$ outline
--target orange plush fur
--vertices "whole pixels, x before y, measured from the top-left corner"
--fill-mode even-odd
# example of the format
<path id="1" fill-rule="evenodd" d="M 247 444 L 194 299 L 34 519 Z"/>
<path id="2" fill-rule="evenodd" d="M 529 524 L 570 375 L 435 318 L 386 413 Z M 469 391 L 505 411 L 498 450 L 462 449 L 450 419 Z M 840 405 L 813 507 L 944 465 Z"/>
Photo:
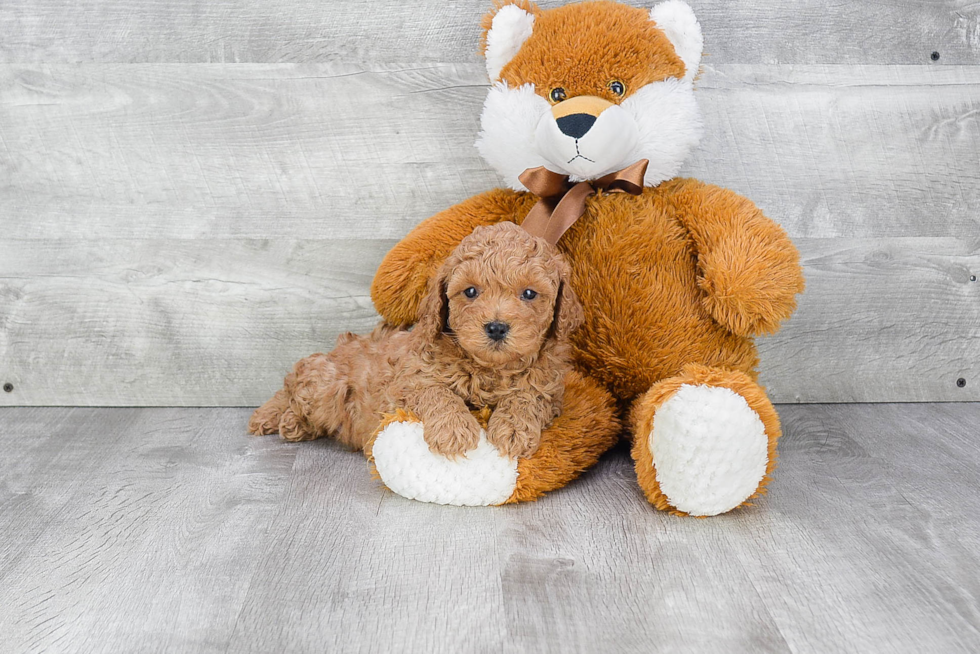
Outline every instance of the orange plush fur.
<path id="1" fill-rule="evenodd" d="M 595 196 L 586 201 L 586 216 L 575 223 L 557 245 L 571 266 L 571 280 L 585 309 L 585 323 L 572 337 L 577 362 L 627 404 L 659 380 L 679 374 L 688 362 L 742 371 L 756 379 L 757 351 L 751 336 L 771 332 L 795 309 L 795 294 L 803 289 L 797 252 L 780 227 L 765 217 L 750 201 L 730 191 L 689 179 L 675 179 L 644 191 L 643 195 L 611 194 Z M 425 289 L 424 279 L 454 248 L 453 236 L 495 220 L 520 222 L 537 200 L 527 193 L 498 189 L 474 197 L 423 222 L 390 251 L 373 281 L 372 296 L 378 311 L 393 324 L 413 324 Z"/>
<path id="2" fill-rule="evenodd" d="M 569 336 L 582 320 L 581 306 L 567 281 L 568 267 L 554 248 L 509 222 L 477 230 L 463 240 L 430 281 L 419 321 L 411 332 L 380 324 L 369 336 L 342 335 L 332 353 L 313 355 L 298 362 L 277 394 L 255 412 L 248 427 L 253 434 L 279 433 L 288 441 L 330 436 L 353 448 L 364 449 L 386 414 L 404 408 L 420 418 L 425 424 L 424 438 L 434 452 L 455 458 L 478 445 L 481 427 L 471 409 L 492 408 L 486 428 L 487 440 L 510 457 L 527 457 L 537 452 L 543 429 L 561 413 L 565 376 L 570 370 Z"/>
<path id="3" fill-rule="evenodd" d="M 584 306 L 585 323 L 571 338 L 578 368 L 612 392 L 625 416 L 631 409 L 638 444 L 651 429 L 653 412 L 682 384 L 702 382 L 734 389 L 755 409 L 764 424 L 771 454 L 767 474 L 773 467 L 780 424 L 762 388 L 756 383 L 758 358 L 753 336 L 774 332 L 793 311 L 803 283 L 798 254 L 785 232 L 748 200 L 728 190 L 690 179 L 675 178 L 644 189 L 640 195 L 598 193 L 587 200 L 585 213 L 557 243 L 571 269 L 570 280 Z M 624 82 L 627 96 L 644 83 L 685 75 L 685 66 L 645 11 L 610 2 L 586 2 L 543 11 L 525 2 L 518 5 L 535 15 L 534 32 L 501 72 L 502 81 L 511 87 L 532 83 L 537 94 L 547 98 L 551 88 L 562 87 L 570 97 L 585 94 L 619 102 L 608 90 L 611 79 Z M 376 309 L 393 325 L 409 325 L 418 319 L 426 289 L 425 282 L 462 239 L 478 226 L 508 221 L 520 224 L 538 198 L 526 192 L 496 189 L 471 198 L 422 222 L 391 250 L 379 268 L 371 290 Z M 639 483 L 657 508 L 671 509 L 660 493 L 648 448 L 637 445 L 635 452 Z M 486 30 L 491 24 L 492 13 L 483 23 Z"/>
<path id="4" fill-rule="evenodd" d="M 672 76 L 681 77 L 685 72 L 685 65 L 676 54 L 668 39 L 649 19 L 648 11 L 616 3 L 585 2 L 565 7 L 563 11 L 537 12 L 533 37 L 502 70 L 501 77 L 514 87 L 533 82 L 537 94 L 548 99 L 550 90 L 557 87 L 563 88 L 569 97 L 589 95 L 603 98 L 610 102 L 619 103 L 642 86 Z M 570 44 L 568 34 L 573 28 L 576 33 L 574 47 L 578 49 L 581 56 L 575 58 L 566 56 Z M 624 83 L 627 92 L 621 96 L 613 95 L 608 85 L 613 79 Z M 486 19 L 485 30 L 490 25 Z"/>

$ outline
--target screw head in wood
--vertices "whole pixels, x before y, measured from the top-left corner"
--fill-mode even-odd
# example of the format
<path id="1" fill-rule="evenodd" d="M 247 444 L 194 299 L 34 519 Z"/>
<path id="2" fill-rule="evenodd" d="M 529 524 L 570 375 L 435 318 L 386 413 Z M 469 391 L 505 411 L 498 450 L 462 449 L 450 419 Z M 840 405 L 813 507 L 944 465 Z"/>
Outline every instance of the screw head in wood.
<path id="1" fill-rule="evenodd" d="M 956 382 L 957 387 L 962 388 L 966 386 L 966 382 L 965 378 L 958 378 Z"/>
<path id="2" fill-rule="evenodd" d="M 940 53 L 937 51 L 935 51 L 931 53 L 930 57 L 932 61 L 938 61 L 940 58 Z"/>
<path id="3" fill-rule="evenodd" d="M 13 392 L 14 388 L 13 384 L 8 382 L 3 385 L 3 390 L 8 393 Z"/>
<path id="4" fill-rule="evenodd" d="M 970 277 L 970 281 L 972 282 L 976 282 L 977 280 L 977 276 L 975 275 L 971 275 Z"/>

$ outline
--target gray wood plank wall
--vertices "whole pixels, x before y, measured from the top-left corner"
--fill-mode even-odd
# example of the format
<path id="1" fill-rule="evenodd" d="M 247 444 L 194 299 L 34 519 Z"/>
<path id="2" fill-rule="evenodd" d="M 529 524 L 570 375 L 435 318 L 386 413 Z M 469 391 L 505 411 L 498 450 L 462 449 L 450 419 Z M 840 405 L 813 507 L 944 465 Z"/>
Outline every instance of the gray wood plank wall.
<path id="1" fill-rule="evenodd" d="M 229 5 L 183 0 L 135 5 L 114 0 L 86 6 L 57 0 L 11 0 L 0 5 L 0 382 L 14 384 L 0 404 L 159 405 L 254 405 L 267 398 L 295 358 L 330 346 L 337 331 L 368 329 L 375 319 L 366 289 L 386 249 L 422 218 L 500 182 L 473 149 L 486 82 L 476 49 L 478 18 L 490 2 L 291 2 Z M 779 335 L 762 341 L 764 380 L 778 402 L 980 400 L 980 111 L 980 5 L 893 0 L 829 8 L 824 2 L 692 2 L 704 25 L 707 55 L 699 89 L 707 135 L 683 172 L 746 194 L 789 230 L 803 253 L 809 285 L 796 316 Z"/>

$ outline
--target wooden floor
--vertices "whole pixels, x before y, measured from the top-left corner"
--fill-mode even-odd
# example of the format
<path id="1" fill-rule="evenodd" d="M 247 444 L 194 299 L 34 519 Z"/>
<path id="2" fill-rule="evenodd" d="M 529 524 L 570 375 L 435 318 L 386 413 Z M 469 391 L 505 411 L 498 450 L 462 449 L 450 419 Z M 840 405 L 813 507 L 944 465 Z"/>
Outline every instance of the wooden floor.
<path id="1" fill-rule="evenodd" d="M 980 404 L 781 406 L 786 434 L 781 445 L 781 465 L 769 496 L 753 508 L 713 519 L 676 518 L 656 512 L 641 500 L 626 451 L 619 448 L 579 482 L 534 504 L 501 508 L 457 508 L 421 504 L 394 496 L 370 478 L 363 458 L 324 441 L 297 445 L 244 435 L 246 409 L 0 408 L 0 651 L 159 652 L 375 651 L 380 652 L 836 652 L 963 652 L 980 650 Z"/>

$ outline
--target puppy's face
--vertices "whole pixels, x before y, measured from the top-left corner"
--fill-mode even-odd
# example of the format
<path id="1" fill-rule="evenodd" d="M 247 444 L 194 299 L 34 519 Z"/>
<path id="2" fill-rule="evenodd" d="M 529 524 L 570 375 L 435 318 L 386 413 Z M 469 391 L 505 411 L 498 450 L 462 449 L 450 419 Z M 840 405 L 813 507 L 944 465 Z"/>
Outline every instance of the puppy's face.
<path id="1" fill-rule="evenodd" d="M 560 282 L 557 270 L 549 270 L 542 258 L 519 252 L 508 253 L 505 257 L 492 250 L 482 257 L 466 259 L 453 269 L 446 286 L 446 294 L 449 305 L 449 325 L 459 345 L 476 361 L 485 365 L 501 365 L 532 355 L 540 350 L 554 318 L 554 308 Z"/>
<path id="2" fill-rule="evenodd" d="M 582 310 L 567 281 L 568 267 L 557 251 L 542 240 L 533 237 L 518 226 L 510 222 L 479 228 L 461 242 L 432 282 L 419 323 L 420 334 L 434 338 L 441 334 L 454 339 L 470 358 L 485 366 L 499 366 L 529 359 L 541 349 L 548 338 L 563 339 L 582 321 Z"/>

